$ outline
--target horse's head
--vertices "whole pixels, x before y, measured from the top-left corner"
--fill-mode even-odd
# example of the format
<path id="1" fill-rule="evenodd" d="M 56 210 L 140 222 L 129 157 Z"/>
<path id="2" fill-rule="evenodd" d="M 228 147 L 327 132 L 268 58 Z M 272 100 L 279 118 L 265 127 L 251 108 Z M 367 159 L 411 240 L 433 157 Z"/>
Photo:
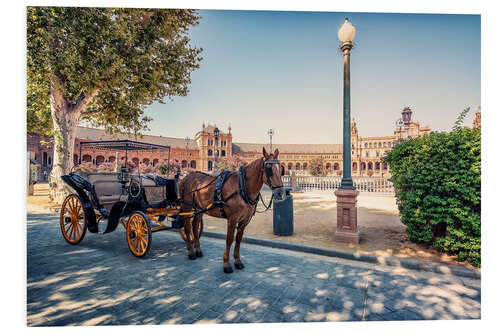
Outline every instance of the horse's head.
<path id="1" fill-rule="evenodd" d="M 263 147 L 263 154 L 264 158 L 263 163 L 263 168 L 264 180 L 266 184 L 270 187 L 273 192 L 274 197 L 277 202 L 283 201 L 285 198 L 285 192 L 282 181 L 281 177 L 284 173 L 284 167 L 280 163 L 278 159 L 279 152 L 277 148 L 273 154 L 268 154 Z"/>

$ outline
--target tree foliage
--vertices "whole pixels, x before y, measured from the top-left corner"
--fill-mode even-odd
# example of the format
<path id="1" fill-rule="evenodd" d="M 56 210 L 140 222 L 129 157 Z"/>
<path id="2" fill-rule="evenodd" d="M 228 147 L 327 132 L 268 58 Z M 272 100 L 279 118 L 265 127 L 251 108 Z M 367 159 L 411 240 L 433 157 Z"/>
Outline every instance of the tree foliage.
<path id="1" fill-rule="evenodd" d="M 410 240 L 429 244 L 450 254 L 457 255 L 459 261 L 469 261 L 472 265 L 480 266 L 481 260 L 481 140 L 480 129 L 458 128 L 449 133 L 432 133 L 427 136 L 402 141 L 389 152 L 384 159 L 391 167 L 392 179 L 395 189 L 401 220 L 407 227 L 407 233 Z"/>
<path id="2" fill-rule="evenodd" d="M 243 158 L 237 155 L 231 155 L 233 156 L 225 157 L 220 159 L 219 164 L 220 169 L 225 169 L 231 171 L 236 171 L 238 170 L 240 166 L 246 165 L 247 163 Z"/>
<path id="3" fill-rule="evenodd" d="M 452 130 L 457 130 L 463 127 L 463 122 L 465 118 L 469 112 L 470 111 L 470 107 L 464 109 L 459 115 L 452 128 Z"/>
<path id="4" fill-rule="evenodd" d="M 110 132 L 119 131 L 131 131 L 138 132 L 146 128 L 149 118 L 143 116 L 144 107 L 155 101 L 162 102 L 166 96 L 187 95 L 191 72 L 199 66 L 201 49 L 189 46 L 188 29 L 198 24 L 199 16 L 195 10 L 171 9 L 98 8 L 59 7 L 27 7 L 27 128 L 29 132 L 52 134 L 53 125 L 51 117 L 50 101 L 56 93 L 60 93 L 69 107 L 87 102 L 79 117 L 95 126 L 102 126 Z"/>

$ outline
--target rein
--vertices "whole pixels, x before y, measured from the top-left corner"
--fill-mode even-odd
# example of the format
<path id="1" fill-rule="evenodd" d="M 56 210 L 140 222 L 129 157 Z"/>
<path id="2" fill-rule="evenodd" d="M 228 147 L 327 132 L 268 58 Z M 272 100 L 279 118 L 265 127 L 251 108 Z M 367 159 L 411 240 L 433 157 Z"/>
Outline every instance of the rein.
<path id="1" fill-rule="evenodd" d="M 274 193 L 272 193 L 269 203 L 266 207 L 266 205 L 260 192 L 259 195 L 259 196 L 262 203 L 265 208 L 263 211 L 254 211 L 257 213 L 264 213 L 270 209 L 271 208 L 271 204 L 274 197 Z"/>

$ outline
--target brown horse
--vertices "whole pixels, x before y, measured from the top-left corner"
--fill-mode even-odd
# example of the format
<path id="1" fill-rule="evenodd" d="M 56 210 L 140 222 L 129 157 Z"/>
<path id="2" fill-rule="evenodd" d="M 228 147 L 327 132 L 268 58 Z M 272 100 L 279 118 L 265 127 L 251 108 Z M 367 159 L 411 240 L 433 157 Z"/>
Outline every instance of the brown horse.
<path id="1" fill-rule="evenodd" d="M 202 210 L 209 208 L 205 213 L 214 217 L 227 219 L 226 247 L 223 257 L 223 269 L 225 273 L 233 273 L 229 257 L 230 251 L 233 241 L 235 230 L 237 228 L 236 241 L 234 251 L 235 269 L 244 269 L 240 256 L 240 246 L 245 228 L 249 223 L 255 212 L 261 189 L 265 182 L 272 190 L 274 199 L 279 202 L 285 199 L 285 194 L 281 178 L 283 169 L 278 160 L 278 149 L 272 154 L 268 154 L 263 147 L 263 157 L 252 162 L 243 167 L 246 183 L 243 181 L 244 193 L 240 194 L 240 186 L 239 172 L 230 172 L 222 188 L 222 200 L 227 204 L 210 206 L 214 201 L 214 195 L 218 177 L 213 176 L 199 172 L 188 174 L 179 184 L 179 190 L 181 201 L 181 211 L 188 212 L 194 209 Z M 199 214 L 192 218 L 185 218 L 184 231 L 189 260 L 195 259 L 203 256 L 199 240 L 201 223 L 203 214 Z M 243 198 L 246 193 L 247 198 Z"/>

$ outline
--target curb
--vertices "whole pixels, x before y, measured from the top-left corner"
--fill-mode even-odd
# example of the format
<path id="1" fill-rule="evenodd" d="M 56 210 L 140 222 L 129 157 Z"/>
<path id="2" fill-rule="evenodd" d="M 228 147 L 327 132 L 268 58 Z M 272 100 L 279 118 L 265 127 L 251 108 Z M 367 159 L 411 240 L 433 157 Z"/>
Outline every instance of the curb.
<path id="1" fill-rule="evenodd" d="M 413 270 L 421 271 L 425 271 L 456 276 L 461 277 L 475 279 L 481 279 L 481 273 L 475 270 L 463 267 L 445 264 L 441 264 L 429 262 L 424 262 L 410 259 L 391 257 L 384 258 L 369 254 L 359 254 L 331 249 L 310 246 L 301 244 L 270 240 L 246 236 L 245 235 L 242 241 L 244 243 L 289 250 L 345 259 L 389 266 L 401 267 Z M 220 239 L 226 239 L 226 234 L 218 232 L 208 231 L 203 231 L 203 236 Z"/>

